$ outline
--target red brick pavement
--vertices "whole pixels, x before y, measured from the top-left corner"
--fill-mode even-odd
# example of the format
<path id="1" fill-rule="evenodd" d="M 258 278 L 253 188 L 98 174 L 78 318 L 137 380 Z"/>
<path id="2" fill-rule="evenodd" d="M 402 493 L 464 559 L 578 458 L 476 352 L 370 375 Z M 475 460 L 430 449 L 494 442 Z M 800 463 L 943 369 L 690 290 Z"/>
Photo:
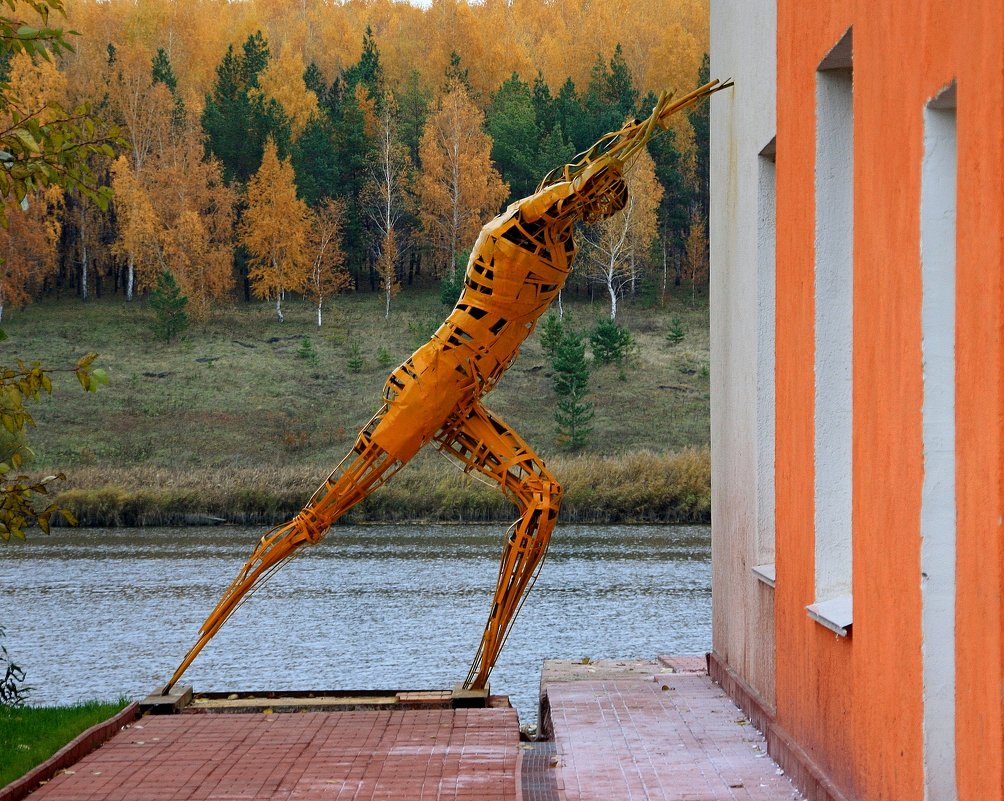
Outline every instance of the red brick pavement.
<path id="1" fill-rule="evenodd" d="M 765 740 L 706 674 L 658 674 L 659 665 L 653 665 L 656 676 L 556 682 L 545 686 L 558 754 L 558 784 L 563 787 L 564 801 L 781 801 L 802 798 L 766 753 Z"/>
<path id="2" fill-rule="evenodd" d="M 455 799 L 459 801 L 515 801 L 519 722 L 513 709 L 472 709 L 466 710 L 320 712 L 281 714 L 191 714 L 145 717 L 31 795 L 32 801 L 238 801 L 249 799 L 271 799 L 345 801 L 425 801 L 429 799 Z"/>
<path id="3" fill-rule="evenodd" d="M 788 801 L 801 798 L 767 754 L 764 740 L 694 660 L 660 658 L 659 662 L 606 660 L 598 663 L 547 662 L 544 672 L 554 743 L 518 743 L 518 720 L 513 709 L 407 710 L 148 716 L 131 725 L 38 790 L 31 801 L 243 801 L 247 799 L 358 801 L 653 801 Z"/>

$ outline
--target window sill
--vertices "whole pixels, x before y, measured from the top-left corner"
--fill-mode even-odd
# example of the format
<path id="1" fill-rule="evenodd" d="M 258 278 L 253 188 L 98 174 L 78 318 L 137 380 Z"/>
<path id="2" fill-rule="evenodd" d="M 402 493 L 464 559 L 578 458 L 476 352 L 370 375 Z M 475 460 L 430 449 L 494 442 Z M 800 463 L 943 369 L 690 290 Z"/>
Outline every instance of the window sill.
<path id="1" fill-rule="evenodd" d="M 756 565 L 751 568 L 754 577 L 764 584 L 771 588 L 775 588 L 776 582 L 776 574 L 775 563 L 765 563 L 767 564 Z"/>
<path id="2" fill-rule="evenodd" d="M 852 611 L 853 607 L 851 594 L 824 601 L 820 601 L 805 607 L 811 619 L 843 638 L 849 636 L 852 625 Z"/>

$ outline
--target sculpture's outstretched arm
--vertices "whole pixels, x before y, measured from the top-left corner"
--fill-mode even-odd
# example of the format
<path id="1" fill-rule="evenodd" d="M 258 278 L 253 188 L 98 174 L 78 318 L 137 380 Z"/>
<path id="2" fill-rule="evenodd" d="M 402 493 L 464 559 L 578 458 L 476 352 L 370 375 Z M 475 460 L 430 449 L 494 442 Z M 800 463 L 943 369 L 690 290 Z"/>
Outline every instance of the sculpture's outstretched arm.
<path id="1" fill-rule="evenodd" d="M 723 83 L 715 79 L 677 99 L 671 92 L 662 92 L 650 116 L 642 120 L 628 121 L 620 130 L 607 133 L 585 151 L 577 155 L 573 162 L 551 170 L 540 182 L 538 190 L 563 180 L 571 180 L 591 165 L 606 160 L 615 160 L 627 166 L 658 131 L 667 129 L 672 115 L 693 106 L 713 93 L 733 86 L 731 79 Z"/>
<path id="2" fill-rule="evenodd" d="M 558 515 L 562 489 L 539 458 L 520 436 L 477 402 L 446 426 L 436 435 L 436 443 L 441 450 L 462 462 L 467 470 L 476 470 L 497 482 L 505 494 L 519 509 L 520 517 L 506 537 L 493 601 L 483 635 L 465 685 L 470 688 L 484 688 L 513 622 L 539 571 Z"/>

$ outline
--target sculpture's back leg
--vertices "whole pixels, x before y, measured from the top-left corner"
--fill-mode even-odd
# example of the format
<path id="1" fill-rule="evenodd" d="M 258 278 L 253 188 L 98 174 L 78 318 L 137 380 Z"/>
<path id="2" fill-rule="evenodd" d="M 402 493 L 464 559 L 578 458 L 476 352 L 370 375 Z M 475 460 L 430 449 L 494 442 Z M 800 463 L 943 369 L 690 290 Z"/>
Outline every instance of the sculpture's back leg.
<path id="1" fill-rule="evenodd" d="M 557 518 L 562 489 L 538 457 L 519 435 L 479 404 L 474 404 L 436 435 L 438 448 L 463 462 L 468 469 L 475 470 L 497 481 L 504 492 L 518 507 L 521 516 L 513 526 L 504 545 L 496 589 L 485 630 L 466 683 L 468 687 L 483 688 L 509 632 L 512 623 L 536 577 L 545 554 Z"/>
<path id="2" fill-rule="evenodd" d="M 291 521 L 270 531 L 262 537 L 243 567 L 200 629 L 200 637 L 187 654 L 165 689 L 174 685 L 201 650 L 243 602 L 302 546 L 318 542 L 329 527 L 353 506 L 365 498 L 399 469 L 403 464 L 369 439 L 369 432 L 380 421 L 378 415 L 361 434 L 355 447 L 318 490 L 300 513 Z"/>
<path id="3" fill-rule="evenodd" d="M 292 521 L 269 532 L 260 540 L 245 564 L 200 629 L 200 637 L 187 654 L 165 689 L 173 686 L 197 655 L 239 606 L 301 547 L 318 542 L 333 523 L 390 478 L 439 430 L 445 420 L 470 404 L 474 385 L 466 376 L 450 368 L 440 369 L 445 361 L 434 358 L 442 346 L 430 342 L 390 375 L 385 390 L 385 405 L 360 433 L 353 449 Z"/>

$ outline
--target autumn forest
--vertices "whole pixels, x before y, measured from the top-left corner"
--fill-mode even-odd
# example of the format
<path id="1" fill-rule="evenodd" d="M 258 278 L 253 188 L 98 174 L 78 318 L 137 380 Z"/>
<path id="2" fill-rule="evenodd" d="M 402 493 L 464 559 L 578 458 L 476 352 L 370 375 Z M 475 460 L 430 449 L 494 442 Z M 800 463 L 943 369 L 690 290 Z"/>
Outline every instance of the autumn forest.
<path id="1" fill-rule="evenodd" d="M 188 299 L 188 316 L 205 320 L 218 308 L 253 299 L 268 301 L 281 321 L 283 301 L 292 294 L 310 299 L 320 326 L 334 296 L 347 291 L 378 293 L 386 315 L 392 314 L 396 293 L 417 284 L 452 280 L 479 228 L 510 200 L 532 192 L 541 177 L 632 116 L 647 114 L 660 90 L 688 90 L 707 74 L 708 21 L 706 0 L 563 0 L 433 1 L 428 9 L 389 0 L 326 2 L 322 0 L 104 0 L 67 0 L 65 24 L 74 50 L 49 61 L 18 52 L 2 66 L 21 113 L 44 119 L 51 103 L 72 109 L 86 103 L 100 135 L 109 137 L 114 148 L 91 154 L 90 172 L 114 191 L 107 210 L 86 193 L 54 187 L 8 203 L 8 227 L 0 230 L 0 315 L 43 296 L 143 298 L 168 273 Z M 652 142 L 628 177 L 633 201 L 625 211 L 584 234 L 584 243 L 570 290 L 608 300 L 611 315 L 643 285 L 662 293 L 706 281 L 707 106 L 675 118 L 671 130 Z"/>

